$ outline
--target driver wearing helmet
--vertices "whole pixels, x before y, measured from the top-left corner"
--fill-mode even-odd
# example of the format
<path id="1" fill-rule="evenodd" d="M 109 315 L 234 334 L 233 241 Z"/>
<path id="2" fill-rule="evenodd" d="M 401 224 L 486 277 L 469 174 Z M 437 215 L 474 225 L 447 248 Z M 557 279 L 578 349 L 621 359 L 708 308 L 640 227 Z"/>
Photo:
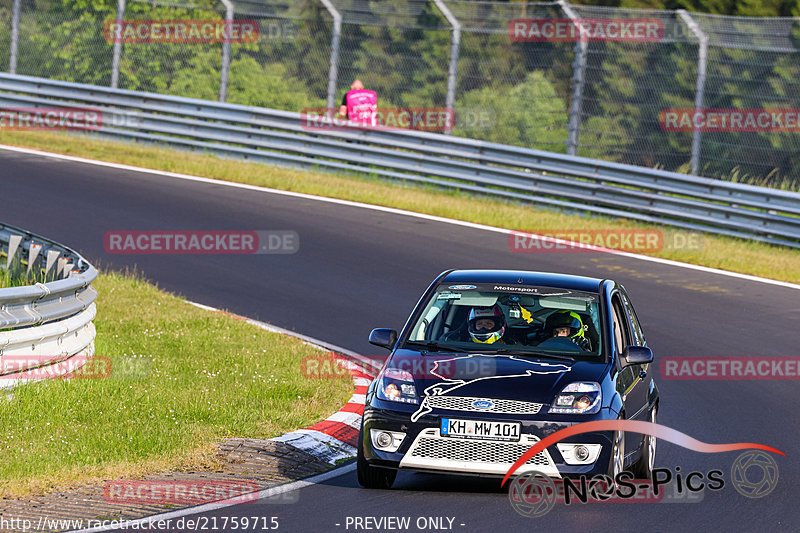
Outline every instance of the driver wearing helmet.
<path id="1" fill-rule="evenodd" d="M 472 342 L 487 344 L 492 344 L 498 341 L 507 344 L 513 344 L 512 340 L 503 338 L 506 328 L 506 323 L 504 313 L 497 304 L 492 307 L 475 307 L 470 311 L 468 321 L 468 331 Z"/>
<path id="2" fill-rule="evenodd" d="M 582 322 L 580 315 L 573 311 L 565 310 L 561 310 L 553 313 L 547 318 L 545 325 L 545 330 L 551 338 L 557 339 L 560 338 L 568 340 L 572 342 L 584 350 L 591 351 L 591 342 L 585 335 L 585 328 Z"/>

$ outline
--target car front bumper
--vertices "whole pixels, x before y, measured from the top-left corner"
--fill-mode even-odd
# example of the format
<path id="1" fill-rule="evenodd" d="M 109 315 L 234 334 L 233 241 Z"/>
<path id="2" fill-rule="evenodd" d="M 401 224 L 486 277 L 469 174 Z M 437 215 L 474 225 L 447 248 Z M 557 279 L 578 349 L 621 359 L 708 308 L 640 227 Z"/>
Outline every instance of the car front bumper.
<path id="1" fill-rule="evenodd" d="M 412 422 L 410 412 L 369 406 L 365 410 L 361 435 L 364 456 L 368 463 L 377 466 L 418 471 L 481 476 L 502 477 L 522 455 L 544 437 L 580 422 L 618 418 L 610 409 L 604 409 L 595 415 L 583 415 L 578 419 L 573 415 L 548 415 L 544 413 L 535 417 L 515 415 L 489 415 L 472 412 L 437 411 L 427 414 Z M 593 432 L 566 438 L 562 442 L 600 445 L 600 451 L 590 464 L 567 464 L 557 445 L 550 446 L 529 460 L 517 470 L 517 474 L 535 471 L 553 477 L 607 474 L 613 439 L 613 432 Z M 450 418 L 521 422 L 521 439 L 517 442 L 455 438 L 440 435 L 441 418 Z M 404 436 L 398 449 L 393 452 L 381 450 L 372 439 L 372 430 L 387 431 Z"/>

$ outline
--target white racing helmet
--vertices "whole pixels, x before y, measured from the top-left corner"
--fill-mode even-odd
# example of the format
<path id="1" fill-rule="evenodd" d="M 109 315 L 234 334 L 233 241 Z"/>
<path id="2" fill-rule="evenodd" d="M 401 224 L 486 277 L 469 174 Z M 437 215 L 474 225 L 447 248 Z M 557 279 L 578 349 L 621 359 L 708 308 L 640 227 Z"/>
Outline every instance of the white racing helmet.
<path id="1" fill-rule="evenodd" d="M 468 332 L 473 342 L 491 344 L 499 340 L 505 332 L 505 317 L 499 306 L 495 305 L 492 307 L 474 307 L 470 312 L 468 322 Z M 487 329 L 485 328 L 477 329 L 477 322 L 482 319 L 491 319 L 494 323 L 494 327 Z"/>

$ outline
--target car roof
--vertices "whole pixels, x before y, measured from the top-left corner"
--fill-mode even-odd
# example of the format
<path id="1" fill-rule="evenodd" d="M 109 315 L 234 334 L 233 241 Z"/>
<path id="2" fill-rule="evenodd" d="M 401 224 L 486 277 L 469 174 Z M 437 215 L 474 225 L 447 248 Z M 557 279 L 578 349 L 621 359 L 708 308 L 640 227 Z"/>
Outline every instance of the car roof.
<path id="1" fill-rule="evenodd" d="M 448 283 L 483 283 L 516 284 L 550 287 L 599 293 L 603 279 L 575 275 L 541 272 L 510 270 L 453 270 L 440 281 Z"/>

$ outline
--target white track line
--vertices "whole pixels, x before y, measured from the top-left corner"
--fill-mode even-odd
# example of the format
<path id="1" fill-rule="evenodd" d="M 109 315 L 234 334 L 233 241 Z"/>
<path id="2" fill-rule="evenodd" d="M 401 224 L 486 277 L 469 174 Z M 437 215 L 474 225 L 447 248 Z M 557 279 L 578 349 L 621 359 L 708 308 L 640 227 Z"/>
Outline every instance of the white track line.
<path id="1" fill-rule="evenodd" d="M 132 166 L 46 152 L 30 149 L 4 145 L 0 145 L 0 149 L 16 152 L 82 163 L 179 179 L 256 191 L 366 209 L 416 218 L 509 235 L 519 231 L 413 212 L 399 209 L 339 199 L 316 196 L 310 194 L 281 190 L 202 177 Z M 596 248 L 598 251 L 640 260 L 740 279 L 800 290 L 800 284 L 781 281 L 670 260 L 616 250 Z M 568 241 L 545 236 L 538 236 L 542 240 L 562 244 L 569 244 Z"/>
<path id="2" fill-rule="evenodd" d="M 189 304 L 205 310 L 216 312 L 232 316 L 260 328 L 271 332 L 285 334 L 299 339 L 317 347 L 321 347 L 350 356 L 354 356 L 358 355 L 357 353 L 339 346 L 283 328 L 270 324 L 245 317 L 226 311 L 192 301 L 187 301 Z"/>

